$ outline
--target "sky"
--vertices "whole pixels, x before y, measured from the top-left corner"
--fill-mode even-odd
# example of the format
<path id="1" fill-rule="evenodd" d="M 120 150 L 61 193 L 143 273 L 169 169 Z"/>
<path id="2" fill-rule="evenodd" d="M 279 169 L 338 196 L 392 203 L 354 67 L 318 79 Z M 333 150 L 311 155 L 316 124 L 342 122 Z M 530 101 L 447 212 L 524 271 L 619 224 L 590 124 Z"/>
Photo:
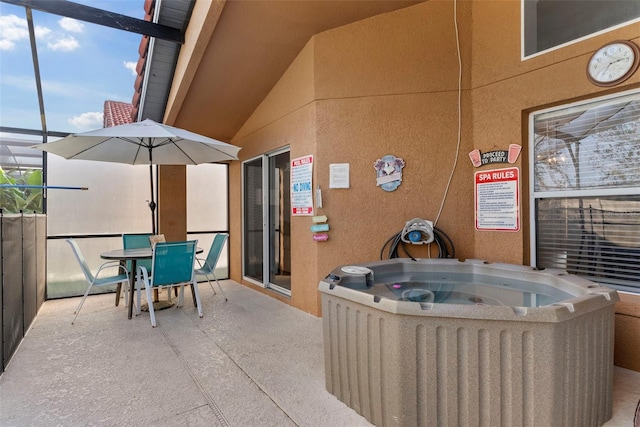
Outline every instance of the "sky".
<path id="1" fill-rule="evenodd" d="M 138 49 L 142 35 L 34 10 L 33 16 L 43 92 L 47 131 L 78 133 L 102 127 L 104 101 L 108 100 L 124 102 L 131 102 L 134 93 L 135 69 L 139 56 Z M 33 62 L 31 52 L 25 8 L 0 2 L 0 126 L 42 130 Z M 144 0 L 72 0 L 79 3 L 140 19 L 144 18 Z"/>

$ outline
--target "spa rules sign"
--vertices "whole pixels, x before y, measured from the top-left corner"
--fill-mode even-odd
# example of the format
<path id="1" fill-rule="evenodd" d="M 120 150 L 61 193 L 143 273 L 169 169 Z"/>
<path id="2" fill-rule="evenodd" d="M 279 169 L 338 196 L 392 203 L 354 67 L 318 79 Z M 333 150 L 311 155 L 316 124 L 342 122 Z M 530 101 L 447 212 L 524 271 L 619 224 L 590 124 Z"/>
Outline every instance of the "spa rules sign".
<path id="1" fill-rule="evenodd" d="M 519 231 L 520 227 L 519 202 L 519 168 L 508 168 L 475 172 L 475 230 L 510 231 Z"/>

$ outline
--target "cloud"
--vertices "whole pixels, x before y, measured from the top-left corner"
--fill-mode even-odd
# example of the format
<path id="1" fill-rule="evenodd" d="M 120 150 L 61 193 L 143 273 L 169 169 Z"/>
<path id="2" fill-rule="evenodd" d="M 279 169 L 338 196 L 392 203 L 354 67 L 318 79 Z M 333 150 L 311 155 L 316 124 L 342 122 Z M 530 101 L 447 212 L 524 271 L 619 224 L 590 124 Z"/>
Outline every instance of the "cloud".
<path id="1" fill-rule="evenodd" d="M 62 51 L 67 52 L 72 51 L 78 48 L 79 44 L 77 40 L 72 36 L 68 35 L 52 41 L 47 42 L 47 46 L 54 51 Z"/>
<path id="2" fill-rule="evenodd" d="M 13 50 L 15 47 L 15 43 L 9 40 L 4 39 L 0 39 L 0 51 L 6 51 Z"/>
<path id="3" fill-rule="evenodd" d="M 137 69 L 136 71 L 137 62 L 129 61 L 124 61 L 123 63 L 124 67 L 130 70 L 131 71 L 133 76 L 137 76 Z"/>
<path id="4" fill-rule="evenodd" d="M 34 30 L 37 39 L 46 39 L 52 32 L 49 28 L 40 26 L 36 26 Z"/>
<path id="5" fill-rule="evenodd" d="M 14 50 L 16 41 L 24 40 L 29 38 L 28 28 L 26 19 L 20 18 L 12 14 L 8 15 L 0 16 L 0 50 Z"/>
<path id="6" fill-rule="evenodd" d="M 68 120 L 68 123 L 77 128 L 81 131 L 94 129 L 102 127 L 103 123 L 103 112 L 86 112 L 72 118 Z"/>
<path id="7" fill-rule="evenodd" d="M 12 14 L 0 16 L 0 51 L 8 51 L 16 49 L 17 43 L 29 40 L 29 33 L 27 20 Z M 75 50 L 79 44 L 70 36 L 65 37 L 60 34 L 58 42 L 48 42 L 47 45 L 51 48 L 57 47 L 53 50 Z M 53 34 L 52 30 L 46 27 L 35 25 L 34 30 L 37 39 L 46 40 Z M 67 28 L 61 24 L 67 31 L 75 31 L 78 26 L 70 26 Z M 69 42 L 69 37 L 75 42 L 75 46 Z M 80 27 L 82 30 L 82 23 Z"/>
<path id="8" fill-rule="evenodd" d="M 64 17 L 59 20 L 58 22 L 61 28 L 68 32 L 81 33 L 84 31 L 84 24 L 72 18 Z"/>

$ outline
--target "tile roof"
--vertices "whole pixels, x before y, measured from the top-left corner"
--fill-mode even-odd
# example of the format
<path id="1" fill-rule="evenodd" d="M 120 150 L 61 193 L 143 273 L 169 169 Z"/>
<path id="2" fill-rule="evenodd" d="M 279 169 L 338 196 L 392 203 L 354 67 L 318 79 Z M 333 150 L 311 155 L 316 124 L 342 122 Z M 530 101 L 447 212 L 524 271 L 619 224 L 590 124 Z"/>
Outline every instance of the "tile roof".
<path id="1" fill-rule="evenodd" d="M 143 87 L 144 74 L 147 57 L 149 41 L 149 36 L 143 35 L 138 49 L 139 57 L 136 69 L 137 74 L 134 85 L 134 94 L 131 103 L 127 103 L 114 101 L 105 101 L 104 110 L 103 127 L 109 127 L 129 123 L 136 122 L 140 105 L 139 105 Z M 143 20 L 151 22 L 153 17 L 155 6 L 155 0 L 145 0 L 144 5 L 145 15 Z"/>
<path id="2" fill-rule="evenodd" d="M 133 108 L 132 104 L 123 102 L 113 101 L 108 100 L 104 102 L 103 119 L 103 127 L 105 128 L 133 122 L 132 121 L 131 115 Z"/>
<path id="3" fill-rule="evenodd" d="M 144 74 L 147 63 L 147 55 L 149 47 L 149 36 L 143 35 L 138 49 L 139 57 L 136 67 L 137 76 L 134 83 L 134 94 L 132 100 L 132 108 L 130 112 L 130 119 L 132 123 L 138 120 L 138 112 L 140 108 L 140 103 L 143 87 Z M 155 9 L 155 0 L 145 0 L 144 7 L 145 13 L 144 20 L 147 21 L 152 22 Z"/>

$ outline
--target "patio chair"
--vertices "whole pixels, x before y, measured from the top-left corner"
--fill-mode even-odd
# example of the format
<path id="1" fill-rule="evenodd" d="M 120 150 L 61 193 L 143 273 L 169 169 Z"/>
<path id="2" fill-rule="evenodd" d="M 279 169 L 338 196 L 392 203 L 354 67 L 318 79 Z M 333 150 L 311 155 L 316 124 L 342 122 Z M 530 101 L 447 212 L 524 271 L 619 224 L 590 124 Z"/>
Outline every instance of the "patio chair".
<path id="1" fill-rule="evenodd" d="M 136 234 L 122 234 L 123 242 L 123 249 L 129 249 L 148 248 L 152 247 L 152 241 L 157 237 L 150 233 L 140 233 Z M 137 266 L 144 266 L 150 274 L 152 274 L 151 259 L 137 260 Z M 131 261 L 127 261 L 127 268 L 130 273 L 135 275 L 136 271 L 132 271 Z M 138 294 L 138 306 L 140 306 L 140 294 Z M 169 293 L 169 300 L 171 296 Z M 162 235 L 163 239 L 164 235 Z"/>
<path id="2" fill-rule="evenodd" d="M 137 291 L 140 295 L 142 285 L 144 285 L 148 304 L 152 327 L 157 326 L 152 299 L 152 291 L 163 287 L 170 288 L 180 286 L 179 298 L 177 306 L 182 307 L 184 299 L 184 285 L 191 285 L 195 296 L 195 302 L 199 317 L 203 317 L 199 293 L 193 267 L 195 258 L 197 240 L 192 241 L 157 243 L 153 252 L 152 263 L 152 276 L 145 266 L 137 266 Z M 140 306 L 138 305 L 137 313 L 140 314 Z"/>
<path id="3" fill-rule="evenodd" d="M 215 280 L 222 295 L 227 302 L 227 299 L 215 274 L 215 269 L 224 245 L 228 238 L 229 234 L 225 233 L 218 233 L 215 237 L 207 256 L 206 259 L 196 258 L 200 268 L 195 269 L 195 273 L 198 275 L 204 275 L 215 295 L 216 292 L 209 278 L 211 274 Z"/>
<path id="4" fill-rule="evenodd" d="M 88 286 L 79 304 L 74 312 L 75 316 L 72 322 L 73 325 L 90 291 L 93 286 L 103 286 L 115 284 L 124 284 L 125 296 L 129 290 L 129 274 L 127 269 L 117 261 L 109 261 L 102 264 L 94 275 L 87 264 L 83 255 L 76 242 L 72 239 L 66 239 L 67 243 L 70 245 L 84 275 L 88 283 Z M 121 270 L 125 273 L 114 275 L 104 276 L 100 276 L 100 274 L 104 269 L 117 267 L 119 272 Z M 128 301 L 128 297 L 124 299 Z"/>
<path id="5" fill-rule="evenodd" d="M 123 248 L 127 249 L 150 248 L 151 246 L 150 237 L 153 235 L 149 233 L 149 234 L 122 234 L 123 242 Z M 145 266 L 150 272 L 151 268 L 151 260 L 139 260 L 137 263 L 138 266 Z M 127 261 L 127 268 L 131 271 L 131 263 Z"/>

